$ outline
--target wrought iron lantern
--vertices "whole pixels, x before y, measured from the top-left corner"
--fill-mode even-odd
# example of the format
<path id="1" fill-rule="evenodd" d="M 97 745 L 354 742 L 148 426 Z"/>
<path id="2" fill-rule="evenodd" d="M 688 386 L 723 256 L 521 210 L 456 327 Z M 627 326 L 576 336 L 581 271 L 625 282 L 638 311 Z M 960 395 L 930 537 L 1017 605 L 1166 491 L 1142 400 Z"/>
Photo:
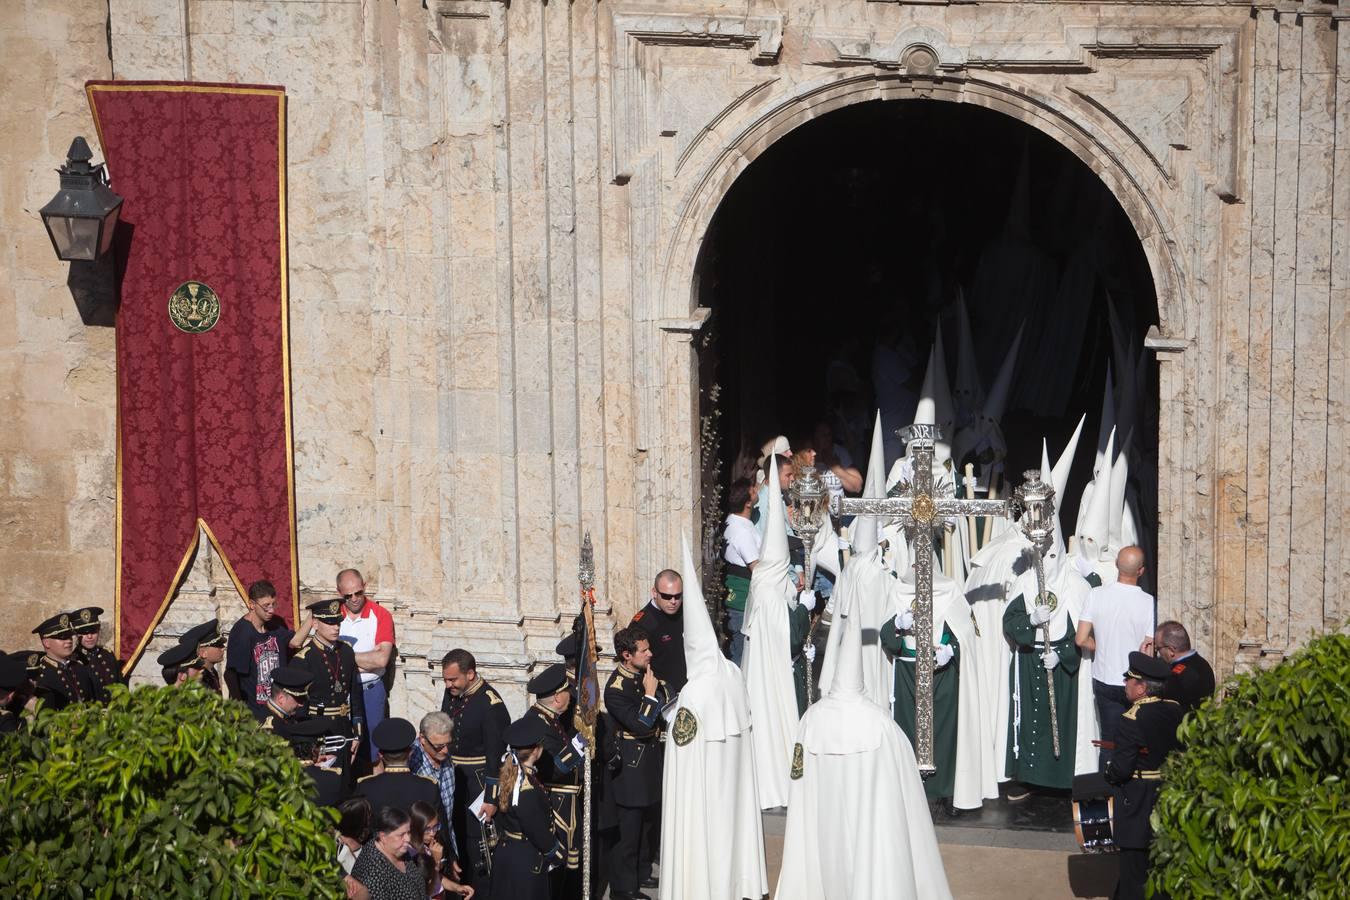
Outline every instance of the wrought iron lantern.
<path id="1" fill-rule="evenodd" d="M 1024 474 L 1024 482 L 1014 491 L 1014 502 L 1021 512 L 1020 526 L 1026 538 L 1041 555 L 1048 552 L 1054 541 L 1054 489 L 1040 479 L 1040 470 L 1026 470 Z"/>
<path id="2" fill-rule="evenodd" d="M 58 256 L 62 261 L 95 261 L 109 250 L 123 199 L 109 188 L 104 164 L 91 165 L 92 153 L 84 137 L 76 137 L 69 149 L 66 164 L 60 168 L 60 190 L 39 212 Z"/>

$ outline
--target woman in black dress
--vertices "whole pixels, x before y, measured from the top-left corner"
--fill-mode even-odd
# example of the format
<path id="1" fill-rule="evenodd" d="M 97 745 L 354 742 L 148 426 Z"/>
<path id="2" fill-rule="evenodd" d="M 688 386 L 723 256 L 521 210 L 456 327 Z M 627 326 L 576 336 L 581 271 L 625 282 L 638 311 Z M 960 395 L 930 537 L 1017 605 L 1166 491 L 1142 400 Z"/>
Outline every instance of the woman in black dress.
<path id="1" fill-rule="evenodd" d="M 370 900 L 427 900 L 427 886 L 420 866 L 407 857 L 410 846 L 410 815 L 400 808 L 385 806 L 374 819 L 374 835 L 366 844 L 357 858 L 350 876 L 366 888 Z"/>
<path id="2" fill-rule="evenodd" d="M 503 736 L 511 749 L 499 772 L 498 809 L 494 819 L 499 839 L 493 855 L 490 900 L 550 900 L 549 872 L 565 861 L 564 847 L 555 833 L 553 813 L 546 790 L 537 779 L 534 765 L 542 753 L 545 727 L 539 718 L 529 717 L 512 723 Z"/>

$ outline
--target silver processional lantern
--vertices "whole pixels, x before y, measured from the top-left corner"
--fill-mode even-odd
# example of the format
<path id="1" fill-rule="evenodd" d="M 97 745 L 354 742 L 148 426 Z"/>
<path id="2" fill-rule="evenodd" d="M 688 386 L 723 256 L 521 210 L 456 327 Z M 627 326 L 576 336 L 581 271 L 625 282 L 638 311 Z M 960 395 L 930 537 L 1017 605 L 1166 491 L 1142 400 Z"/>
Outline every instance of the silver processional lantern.
<path id="1" fill-rule="evenodd" d="M 1041 556 L 1050 551 L 1054 538 L 1054 489 L 1041 480 L 1039 470 L 1026 470 L 1024 474 L 1024 482 L 1014 491 L 1014 503 L 1021 511 L 1020 526 L 1025 536 Z"/>
<path id="2" fill-rule="evenodd" d="M 92 153 L 84 137 L 76 137 L 70 146 L 66 163 L 60 170 L 60 191 L 39 211 L 59 260 L 94 262 L 110 248 L 123 199 L 108 187 L 108 178 L 103 164 L 91 165 Z"/>
<path id="3" fill-rule="evenodd" d="M 789 519 L 793 530 L 804 542 L 806 549 L 806 568 L 809 576 L 811 565 L 811 552 L 815 536 L 823 526 L 828 512 L 829 493 L 815 466 L 803 466 L 798 471 L 793 484 L 788 491 L 792 502 L 789 511 Z"/>

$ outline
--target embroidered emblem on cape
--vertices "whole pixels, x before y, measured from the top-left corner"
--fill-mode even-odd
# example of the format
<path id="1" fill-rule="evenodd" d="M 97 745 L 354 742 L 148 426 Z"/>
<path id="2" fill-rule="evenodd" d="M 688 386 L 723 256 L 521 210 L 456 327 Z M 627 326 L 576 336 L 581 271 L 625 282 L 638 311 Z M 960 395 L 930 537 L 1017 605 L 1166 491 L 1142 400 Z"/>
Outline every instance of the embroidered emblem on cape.
<path id="1" fill-rule="evenodd" d="M 690 743 L 696 736 L 698 727 L 696 717 L 688 708 L 680 707 L 675 719 L 672 733 L 677 746 L 684 746 Z"/>
<path id="2" fill-rule="evenodd" d="M 169 300 L 168 307 L 169 316 L 172 322 L 179 330 L 189 334 L 200 334 L 209 331 L 218 323 L 221 312 L 221 303 L 217 294 L 206 284 L 194 281 L 186 281 L 174 291 Z"/>
<path id="3" fill-rule="evenodd" d="M 792 762 L 790 772 L 790 778 L 793 780 L 798 780 L 802 778 L 804 773 L 804 753 L 802 745 L 797 742 L 794 746 Z"/>

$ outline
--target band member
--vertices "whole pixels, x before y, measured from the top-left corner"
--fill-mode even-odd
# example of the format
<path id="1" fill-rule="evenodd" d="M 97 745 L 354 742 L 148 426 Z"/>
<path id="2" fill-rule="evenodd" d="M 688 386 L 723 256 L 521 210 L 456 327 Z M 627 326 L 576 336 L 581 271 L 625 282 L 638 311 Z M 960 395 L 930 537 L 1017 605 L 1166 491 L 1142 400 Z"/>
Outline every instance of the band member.
<path id="1" fill-rule="evenodd" d="M 36 698 L 51 708 L 62 709 L 74 703 L 95 701 L 97 694 L 97 687 L 91 672 L 74 659 L 75 639 L 75 628 L 70 615 L 62 613 L 45 620 L 33 632 L 39 636 L 44 652 L 35 685 Z"/>
<path id="2" fill-rule="evenodd" d="M 70 613 L 77 637 L 74 659 L 89 671 L 96 685 L 95 700 L 106 703 L 110 699 L 109 688 L 114 684 L 127 684 L 119 663 L 114 654 L 99 645 L 101 625 L 99 618 L 104 611 L 98 607 L 86 607 Z"/>
<path id="3" fill-rule="evenodd" d="M 334 598 L 309 604 L 314 629 L 305 643 L 292 659 L 290 665 L 303 669 L 311 674 L 313 679 L 309 687 L 307 712 L 310 716 L 332 718 L 338 734 L 353 739 L 352 752 L 342 759 L 341 772 L 350 780 L 351 758 L 363 738 L 365 723 L 364 694 L 360 674 L 351 645 L 339 639 L 339 629 L 344 616 L 342 600 Z"/>
<path id="4" fill-rule="evenodd" d="M 158 656 L 157 662 L 161 667 L 161 673 L 166 685 L 175 686 L 185 684 L 190 681 L 199 681 L 204 674 L 205 664 L 192 646 L 178 642 Z"/>
<path id="5" fill-rule="evenodd" d="M 579 800 L 582 786 L 584 756 L 579 749 L 582 745 L 566 714 L 571 707 L 572 693 L 567 670 L 562 664 L 552 664 L 528 683 L 527 689 L 537 700 L 526 712 L 524 718 L 538 719 L 544 727 L 543 753 L 536 765 L 538 779 L 547 789 L 566 853 L 565 865 L 554 871 L 552 879 L 553 897 L 560 898 L 580 895 L 580 871 L 581 840 Z"/>
<path id="6" fill-rule="evenodd" d="M 483 818 L 490 820 L 496 811 L 497 771 L 505 749 L 504 733 L 510 722 L 509 712 L 496 690 L 478 675 L 474 656 L 465 649 L 453 649 L 443 657 L 442 668 L 445 691 L 441 709 L 454 720 L 450 760 L 455 769 L 456 789 L 452 822 L 464 876 L 481 895 L 487 894 L 492 859 L 484 852 L 487 844 L 480 820 L 469 808 L 481 797 Z"/>
<path id="7" fill-rule="evenodd" d="M 1114 897 L 1118 900 L 1143 900 L 1149 869 L 1149 847 L 1153 836 L 1149 819 L 1162 784 L 1160 771 L 1163 761 L 1178 746 L 1176 732 L 1185 711 L 1177 702 L 1161 697 L 1170 671 L 1166 661 L 1136 651 L 1129 654 L 1129 668 L 1125 675 L 1125 693 L 1132 705 L 1121 715 L 1113 752 L 1106 769 L 1105 779 L 1115 787 L 1115 842 L 1120 851 L 1120 876 Z"/>
<path id="8" fill-rule="evenodd" d="M 494 853 L 490 900 L 550 900 L 550 871 L 564 864 L 566 852 L 555 827 L 555 815 L 545 787 L 540 781 L 536 765 L 545 754 L 544 742 L 547 736 L 547 728 L 539 717 L 528 715 L 508 726 L 504 738 L 510 749 L 499 770 L 498 812 L 495 817 L 500 839 Z"/>
<path id="9" fill-rule="evenodd" d="M 383 767 L 383 772 L 358 779 L 357 793 L 369 799 L 373 813 L 378 816 L 383 807 L 394 807 L 408 812 L 414 802 L 423 801 L 435 808 L 439 800 L 437 783 L 434 779 L 413 773 L 408 764 L 412 746 L 417 736 L 416 728 L 405 719 L 391 718 L 381 722 L 372 733 L 372 742 L 379 751 Z"/>
<path id="10" fill-rule="evenodd" d="M 217 667 L 225 658 L 226 636 L 220 632 L 217 620 L 213 619 L 187 630 L 180 639 L 181 643 L 195 648 L 197 656 L 203 661 L 202 684 L 214 693 L 222 694 L 222 680 Z"/>
<path id="11" fill-rule="evenodd" d="M 661 739 L 663 724 L 660 713 L 668 699 L 666 686 L 650 668 L 651 650 L 647 634 L 639 627 L 631 626 L 616 633 L 613 640 L 620 663 L 608 681 L 604 694 L 609 740 L 605 753 L 606 765 L 605 790 L 616 808 L 618 834 L 609 852 L 611 895 L 615 900 L 630 900 L 641 896 L 639 886 L 649 886 L 655 847 L 654 834 L 659 829 L 663 763 Z"/>
<path id="12" fill-rule="evenodd" d="M 19 655 L 7 655 L 0 652 L 0 735 L 18 731 L 22 722 L 19 713 L 23 705 L 14 703 L 18 693 L 26 688 L 28 681 L 25 663 Z"/>
<path id="13" fill-rule="evenodd" d="M 289 741 L 291 725 L 308 718 L 305 711 L 308 703 L 308 689 L 313 677 L 308 671 L 295 666 L 286 665 L 275 669 L 272 674 L 270 694 L 263 708 L 262 730 L 272 732 Z"/>

